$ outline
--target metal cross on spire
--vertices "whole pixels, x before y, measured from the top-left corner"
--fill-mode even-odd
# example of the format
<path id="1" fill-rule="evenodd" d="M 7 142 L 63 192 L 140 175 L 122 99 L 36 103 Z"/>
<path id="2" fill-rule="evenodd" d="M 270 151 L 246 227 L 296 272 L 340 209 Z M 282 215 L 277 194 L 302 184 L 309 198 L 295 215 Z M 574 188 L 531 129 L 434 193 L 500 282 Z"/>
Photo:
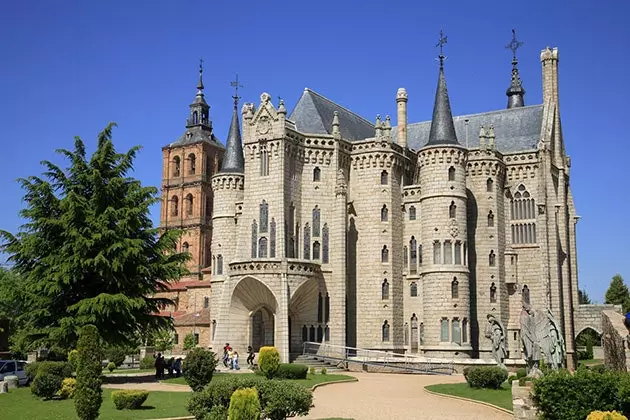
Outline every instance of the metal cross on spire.
<path id="1" fill-rule="evenodd" d="M 447 36 L 444 36 L 443 32 L 444 31 L 440 30 L 440 37 L 439 42 L 434 46 L 440 48 L 440 54 L 439 56 L 440 66 L 442 69 L 444 61 L 446 58 L 443 54 L 443 47 L 447 42 Z"/>
<path id="2" fill-rule="evenodd" d="M 238 89 L 243 87 L 243 85 L 239 84 L 238 74 L 236 74 L 236 76 L 235 80 L 230 82 L 230 85 L 235 88 L 235 93 L 233 97 L 232 98 L 234 99 L 234 103 L 235 109 L 238 105 L 238 102 L 240 98 L 238 95 Z"/>
<path id="3" fill-rule="evenodd" d="M 524 45 L 524 42 L 518 41 L 516 35 L 515 29 L 512 29 L 512 34 L 513 34 L 511 42 L 504 48 L 509 49 L 513 52 L 513 60 L 516 61 L 516 55 L 517 51 L 520 47 Z"/>
<path id="4" fill-rule="evenodd" d="M 200 91 L 204 89 L 202 77 L 203 71 L 203 60 L 204 59 L 200 58 L 199 62 L 199 82 L 197 88 Z"/>

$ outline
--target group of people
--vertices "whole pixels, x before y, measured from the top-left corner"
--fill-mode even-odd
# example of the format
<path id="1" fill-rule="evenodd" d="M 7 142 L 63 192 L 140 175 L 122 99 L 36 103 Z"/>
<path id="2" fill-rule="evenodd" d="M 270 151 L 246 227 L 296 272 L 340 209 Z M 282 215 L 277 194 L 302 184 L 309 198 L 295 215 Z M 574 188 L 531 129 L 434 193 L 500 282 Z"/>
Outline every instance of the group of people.
<path id="1" fill-rule="evenodd" d="M 168 370 L 168 377 L 180 377 L 182 368 L 182 358 L 177 358 L 172 357 L 167 361 L 161 353 L 158 353 L 156 357 L 154 366 L 156 370 L 156 379 L 160 380 L 165 378 L 165 370 Z"/>
<path id="2" fill-rule="evenodd" d="M 239 356 L 238 352 L 231 347 L 229 343 L 225 343 L 227 344 L 223 348 L 223 354 L 222 361 L 225 367 L 228 367 L 232 370 L 240 370 L 239 361 Z M 248 354 L 247 361 L 248 366 L 254 366 L 254 361 L 255 355 L 252 346 L 248 346 L 247 353 Z"/>

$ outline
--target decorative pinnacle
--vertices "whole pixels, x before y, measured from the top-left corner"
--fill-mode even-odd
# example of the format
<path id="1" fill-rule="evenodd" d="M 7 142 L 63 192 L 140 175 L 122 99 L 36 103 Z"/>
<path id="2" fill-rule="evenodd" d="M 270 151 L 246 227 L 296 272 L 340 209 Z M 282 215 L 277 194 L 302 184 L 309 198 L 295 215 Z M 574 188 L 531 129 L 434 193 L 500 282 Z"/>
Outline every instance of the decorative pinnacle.
<path id="1" fill-rule="evenodd" d="M 516 36 L 515 29 L 512 29 L 512 34 L 513 34 L 511 42 L 504 48 L 509 49 L 513 52 L 513 63 L 515 66 L 518 61 L 516 55 L 517 51 L 520 47 L 524 45 L 524 42 L 518 41 Z"/>
<path id="2" fill-rule="evenodd" d="M 440 48 L 440 54 L 438 58 L 440 63 L 440 68 L 443 68 L 443 63 L 446 58 L 443 54 L 443 47 L 447 42 L 447 36 L 444 36 L 443 32 L 444 31 L 440 30 L 440 35 L 439 42 L 434 46 Z"/>
<path id="3" fill-rule="evenodd" d="M 201 92 L 204 88 L 202 77 L 203 73 L 203 60 L 204 59 L 200 58 L 199 69 L 199 80 L 197 88 Z"/>
<path id="4" fill-rule="evenodd" d="M 239 84 L 238 75 L 237 73 L 236 76 L 235 81 L 230 81 L 230 86 L 234 87 L 235 89 L 235 93 L 232 97 L 234 101 L 234 107 L 237 108 L 238 106 L 238 102 L 241 98 L 238 95 L 238 91 L 239 87 L 243 88 L 243 85 Z"/>

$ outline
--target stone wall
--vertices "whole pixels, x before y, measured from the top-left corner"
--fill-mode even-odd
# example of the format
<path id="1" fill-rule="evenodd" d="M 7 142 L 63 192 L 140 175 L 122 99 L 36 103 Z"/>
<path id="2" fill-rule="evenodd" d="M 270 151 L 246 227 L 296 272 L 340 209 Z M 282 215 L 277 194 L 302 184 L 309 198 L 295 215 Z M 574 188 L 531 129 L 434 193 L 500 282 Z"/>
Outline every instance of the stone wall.
<path id="1" fill-rule="evenodd" d="M 603 310 L 601 314 L 603 332 L 602 339 L 604 354 L 605 365 L 609 368 L 618 371 L 628 371 L 630 366 L 630 351 L 627 338 L 628 332 L 623 323 L 624 319 L 623 315 L 614 311 L 608 310 Z"/>
<path id="2" fill-rule="evenodd" d="M 524 420 L 537 419 L 536 410 L 533 400 L 532 391 L 532 386 L 519 386 L 518 381 L 512 381 L 513 412 L 515 420 Z"/>
<path id="3" fill-rule="evenodd" d="M 621 305 L 605 304 L 590 304 L 586 305 L 582 304 L 575 308 L 574 317 L 576 337 L 581 332 L 587 328 L 591 328 L 599 334 L 602 334 L 602 317 L 601 315 L 602 311 L 606 310 L 614 312 L 621 313 L 622 311 Z"/>

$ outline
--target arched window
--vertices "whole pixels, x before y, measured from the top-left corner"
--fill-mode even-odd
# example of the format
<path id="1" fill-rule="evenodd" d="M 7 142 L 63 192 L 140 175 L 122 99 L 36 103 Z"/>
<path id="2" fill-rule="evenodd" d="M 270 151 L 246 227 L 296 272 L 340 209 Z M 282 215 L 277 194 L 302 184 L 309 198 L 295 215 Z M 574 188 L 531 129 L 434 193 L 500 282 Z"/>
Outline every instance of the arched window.
<path id="1" fill-rule="evenodd" d="M 417 242 L 414 236 L 412 236 L 410 242 L 409 240 L 410 258 L 410 272 L 414 274 L 417 270 Z"/>
<path id="2" fill-rule="evenodd" d="M 329 293 L 326 293 L 325 301 L 324 316 L 324 322 L 328 323 L 330 319 L 330 298 Z"/>
<path id="3" fill-rule="evenodd" d="M 323 297 L 321 293 L 321 291 L 318 295 L 317 308 L 317 322 L 321 323 L 322 321 L 323 323 Z"/>
<path id="4" fill-rule="evenodd" d="M 262 200 L 261 204 L 259 206 L 259 219 L 260 221 L 259 232 L 263 233 L 268 231 L 268 216 L 269 206 L 266 200 Z"/>
<path id="5" fill-rule="evenodd" d="M 386 205 L 382 205 L 384 206 L 381 209 L 381 222 L 385 222 L 388 221 L 388 209 Z"/>
<path id="6" fill-rule="evenodd" d="M 324 329 L 324 339 L 326 342 L 330 341 L 330 329 L 328 325 L 326 325 Z"/>
<path id="7" fill-rule="evenodd" d="M 468 341 L 468 329 L 467 331 L 468 325 L 468 321 L 465 317 L 462 321 L 462 341 L 463 343 L 467 343 Z"/>
<path id="8" fill-rule="evenodd" d="M 267 248 L 268 242 L 266 237 L 261 237 L 259 240 L 258 258 L 267 258 Z"/>
<path id="9" fill-rule="evenodd" d="M 492 303 L 496 303 L 496 294 L 497 290 L 496 286 L 494 282 L 492 282 L 490 289 L 490 302 Z"/>
<path id="10" fill-rule="evenodd" d="M 409 345 L 409 324 L 406 322 L 405 321 L 404 328 L 404 344 L 405 346 Z"/>
<path id="11" fill-rule="evenodd" d="M 270 256 L 271 258 L 275 258 L 276 254 L 276 223 L 274 218 L 271 219 L 270 228 Z"/>
<path id="12" fill-rule="evenodd" d="M 304 326 L 303 324 L 302 331 L 302 341 L 304 342 L 308 341 L 308 329 L 305 324 Z"/>
<path id="13" fill-rule="evenodd" d="M 304 228 L 304 235 L 303 237 L 304 241 L 303 254 L 303 258 L 307 260 L 310 259 L 311 243 L 311 232 L 309 224 L 307 222 Z"/>
<path id="14" fill-rule="evenodd" d="M 456 216 L 456 206 L 454 202 L 455 201 L 451 201 L 451 203 L 449 207 L 449 218 L 454 219 Z"/>
<path id="15" fill-rule="evenodd" d="M 178 216 L 179 213 L 178 202 L 179 201 L 177 196 L 173 196 L 171 199 L 171 216 Z"/>
<path id="16" fill-rule="evenodd" d="M 316 335 L 315 337 L 315 331 L 316 331 L 314 326 L 312 325 L 311 324 L 309 331 L 309 341 L 314 342 L 315 342 Z"/>
<path id="17" fill-rule="evenodd" d="M 433 246 L 433 264 L 441 264 L 441 243 L 438 241 L 434 241 Z"/>
<path id="18" fill-rule="evenodd" d="M 199 112 L 195 111 L 193 113 L 193 124 L 198 124 L 198 113 Z"/>
<path id="19" fill-rule="evenodd" d="M 460 241 L 456 241 L 455 243 L 454 252 L 454 264 L 459 265 L 461 265 L 462 260 L 461 257 L 462 246 Z"/>
<path id="20" fill-rule="evenodd" d="M 409 216 L 409 220 L 416 220 L 416 208 L 415 206 L 411 206 L 410 208 L 409 206 L 409 213 L 408 211 Z"/>
<path id="21" fill-rule="evenodd" d="M 188 194 L 186 197 L 186 211 L 187 215 L 191 216 L 193 213 L 193 196 L 192 194 Z"/>
<path id="22" fill-rule="evenodd" d="M 490 227 L 494 227 L 494 215 L 492 211 L 493 210 L 490 210 L 487 217 L 487 226 Z"/>
<path id="23" fill-rule="evenodd" d="M 382 300 L 388 300 L 389 298 L 389 284 L 387 280 L 388 279 L 384 279 L 382 285 Z"/>
<path id="24" fill-rule="evenodd" d="M 452 320 L 451 327 L 451 340 L 452 342 L 457 344 L 461 344 L 461 330 L 460 323 L 459 319 L 455 318 Z"/>
<path id="25" fill-rule="evenodd" d="M 223 260 L 222 255 L 218 255 L 216 260 L 217 264 L 216 270 L 216 274 L 220 275 L 223 274 Z"/>
<path id="26" fill-rule="evenodd" d="M 206 296 L 205 298 L 204 296 L 204 301 L 203 305 L 204 309 L 206 309 L 210 306 L 209 305 L 210 298 Z"/>
<path id="27" fill-rule="evenodd" d="M 496 264 L 496 256 L 493 250 L 492 249 L 489 255 L 489 266 L 495 266 Z"/>
<path id="28" fill-rule="evenodd" d="M 256 220 L 253 220 L 251 227 L 251 258 L 256 258 L 257 253 L 258 241 L 258 229 Z"/>
<path id="29" fill-rule="evenodd" d="M 323 340 L 323 329 L 321 325 L 318 325 L 317 330 L 317 342 L 321 343 Z"/>
<path id="30" fill-rule="evenodd" d="M 181 161 L 179 156 L 175 156 L 173 159 L 173 176 L 175 177 L 179 177 L 181 172 Z"/>
<path id="31" fill-rule="evenodd" d="M 182 245 L 182 252 L 184 253 L 188 253 L 189 251 L 189 246 L 188 242 L 184 242 Z"/>
<path id="32" fill-rule="evenodd" d="M 384 170 L 381 173 L 381 178 L 380 176 L 381 184 L 382 185 L 387 185 L 388 183 L 388 172 Z"/>
<path id="33" fill-rule="evenodd" d="M 453 257 L 452 247 L 452 243 L 449 239 L 444 242 L 444 264 L 452 264 L 453 262 L 452 255 Z"/>
<path id="34" fill-rule="evenodd" d="M 449 340 L 449 322 L 447 318 L 442 318 L 440 322 L 441 332 L 440 337 L 440 341 L 444 342 L 448 342 Z"/>
<path id="35" fill-rule="evenodd" d="M 320 235 L 320 217 L 321 217 L 320 213 L 320 208 L 316 205 L 313 210 L 312 213 L 312 224 L 313 222 L 312 231 L 313 237 L 319 237 Z"/>
<path id="36" fill-rule="evenodd" d="M 494 183 L 492 179 L 490 178 L 488 178 L 486 183 L 487 191 L 488 192 L 492 192 L 493 190 L 493 185 Z"/>
<path id="37" fill-rule="evenodd" d="M 459 285 L 458 281 L 456 277 L 455 276 L 451 284 L 451 294 L 453 299 L 458 299 L 459 295 L 458 285 Z"/>
<path id="38" fill-rule="evenodd" d="M 321 246 L 320 242 L 316 241 L 314 242 L 313 243 L 313 260 L 318 260 L 320 259 L 321 251 Z"/>
<path id="39" fill-rule="evenodd" d="M 194 153 L 190 153 L 188 157 L 189 163 L 189 175 L 194 175 L 196 172 L 196 157 Z"/>
<path id="40" fill-rule="evenodd" d="M 455 168 L 451 166 L 448 170 L 448 180 L 451 181 L 455 181 Z"/>
<path id="41" fill-rule="evenodd" d="M 415 313 L 413 313 L 410 321 L 411 329 L 411 349 L 413 353 L 417 352 L 419 340 L 418 319 Z"/>
<path id="42" fill-rule="evenodd" d="M 382 341 L 384 342 L 388 342 L 390 339 L 390 328 L 389 324 L 387 320 L 385 320 L 382 327 Z"/>
<path id="43" fill-rule="evenodd" d="M 536 243 L 536 226 L 535 222 L 536 216 L 536 208 L 535 201 L 531 196 L 524 185 L 520 184 L 514 194 L 511 202 L 510 215 L 512 220 L 525 220 L 525 223 L 512 223 L 511 227 L 513 244 L 519 244 Z"/>
<path id="44" fill-rule="evenodd" d="M 413 297 L 417 297 L 418 295 L 418 287 L 416 282 L 412 282 L 410 285 L 410 296 Z"/>
<path id="45" fill-rule="evenodd" d="M 324 224 L 322 231 L 322 263 L 328 263 L 329 261 L 329 229 L 327 225 L 328 224 Z"/>
<path id="46" fill-rule="evenodd" d="M 527 285 L 524 285 L 522 289 L 522 299 L 523 303 L 528 304 L 530 304 L 530 293 L 529 289 Z"/>
<path id="47" fill-rule="evenodd" d="M 321 171 L 319 167 L 315 167 L 313 171 L 313 182 L 319 182 L 321 179 Z"/>
<path id="48" fill-rule="evenodd" d="M 389 259 L 389 251 L 386 245 L 384 245 L 381 252 L 381 262 L 383 263 L 387 263 Z"/>

